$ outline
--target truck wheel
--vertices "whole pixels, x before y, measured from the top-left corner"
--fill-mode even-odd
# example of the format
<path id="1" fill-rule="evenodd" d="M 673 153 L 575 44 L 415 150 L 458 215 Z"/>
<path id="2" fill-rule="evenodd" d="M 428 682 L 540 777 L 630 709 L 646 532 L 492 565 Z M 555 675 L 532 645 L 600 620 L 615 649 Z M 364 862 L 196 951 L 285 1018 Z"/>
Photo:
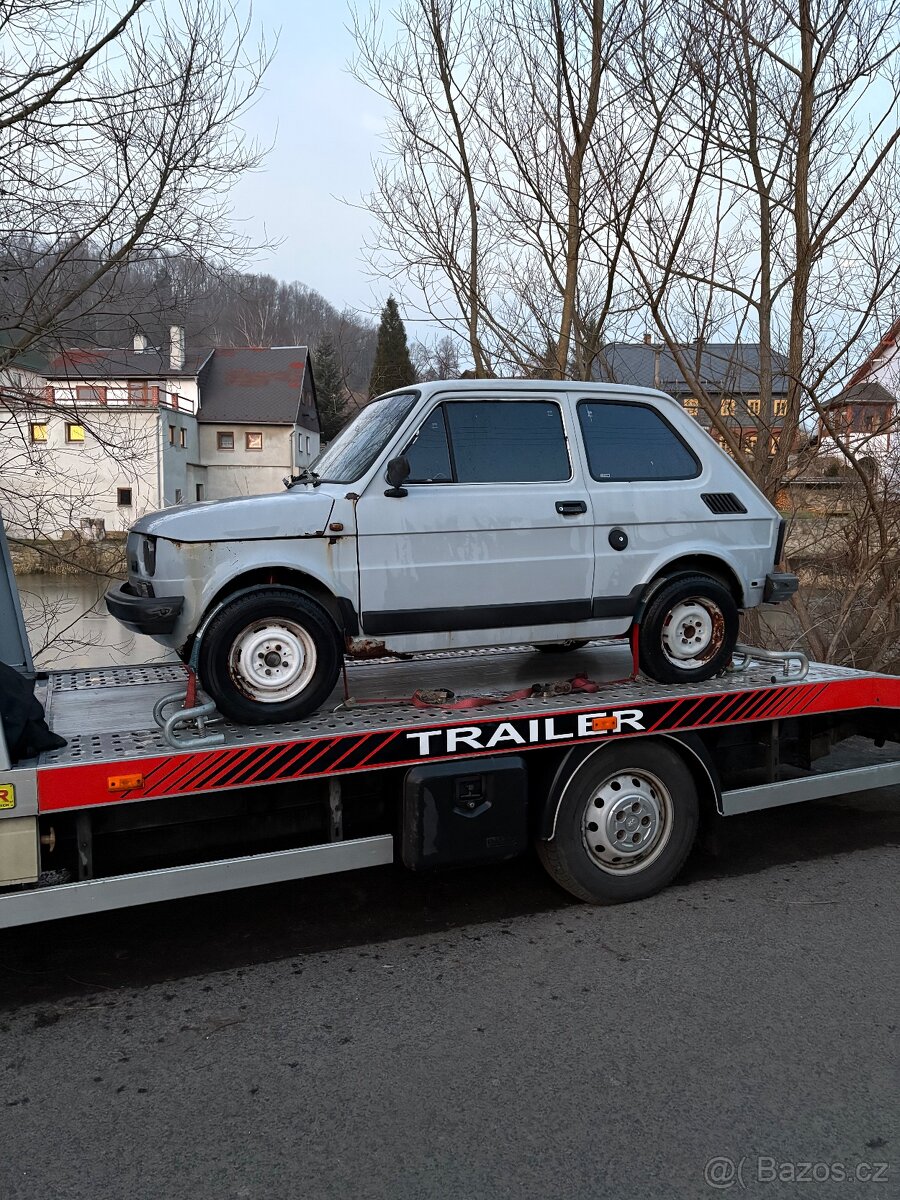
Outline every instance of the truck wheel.
<path id="1" fill-rule="evenodd" d="M 664 888 L 680 871 L 693 844 L 698 826 L 699 810 L 697 790 L 691 773 L 677 752 L 657 743 L 602 747 L 587 757 L 563 786 L 552 840 L 537 842 L 538 854 L 551 877 L 574 897 L 595 904 L 614 904 L 645 898 Z"/>
<path id="2" fill-rule="evenodd" d="M 730 661 L 738 637 L 739 613 L 734 598 L 726 586 L 709 576 L 695 575 L 677 579 L 661 587 L 652 598 L 640 626 L 639 639 L 640 668 L 651 678 L 664 683 L 696 682 L 710 678 L 722 671 Z"/>
<path id="3" fill-rule="evenodd" d="M 242 596 L 225 606 L 212 621 L 202 637 L 199 659 L 199 680 L 224 716 L 237 722 L 254 725 L 295 721 L 315 711 L 332 691 L 339 675 L 342 653 L 338 632 L 328 613 L 306 594 L 286 588 L 269 588 Z"/>

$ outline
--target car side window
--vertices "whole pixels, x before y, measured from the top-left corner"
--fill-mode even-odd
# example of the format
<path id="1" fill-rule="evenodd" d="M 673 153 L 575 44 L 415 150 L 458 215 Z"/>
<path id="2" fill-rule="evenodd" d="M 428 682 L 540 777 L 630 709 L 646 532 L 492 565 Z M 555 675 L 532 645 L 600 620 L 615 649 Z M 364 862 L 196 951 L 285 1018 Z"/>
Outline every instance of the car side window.
<path id="1" fill-rule="evenodd" d="M 443 406 L 439 406 L 428 415 L 413 440 L 404 452 L 410 464 L 411 471 L 407 483 L 444 483 L 453 481 L 453 475 Z"/>
<path id="2" fill-rule="evenodd" d="M 451 401 L 441 405 L 430 413 L 405 451 L 411 470 L 407 483 L 450 482 L 474 483 L 519 482 L 549 482 L 567 480 L 572 476 L 560 408 L 554 402 L 538 401 L 509 402 Z"/>
<path id="3" fill-rule="evenodd" d="M 653 408 L 643 404 L 608 401 L 581 401 L 577 407 L 590 473 L 593 479 L 602 482 L 622 482 L 690 479 L 700 474 L 700 462 L 674 428 Z"/>
<path id="4" fill-rule="evenodd" d="M 463 483 L 546 482 L 567 480 L 572 477 L 560 406 L 553 402 L 535 400 L 490 402 L 474 401 L 446 403 L 447 420 L 457 481 Z"/>

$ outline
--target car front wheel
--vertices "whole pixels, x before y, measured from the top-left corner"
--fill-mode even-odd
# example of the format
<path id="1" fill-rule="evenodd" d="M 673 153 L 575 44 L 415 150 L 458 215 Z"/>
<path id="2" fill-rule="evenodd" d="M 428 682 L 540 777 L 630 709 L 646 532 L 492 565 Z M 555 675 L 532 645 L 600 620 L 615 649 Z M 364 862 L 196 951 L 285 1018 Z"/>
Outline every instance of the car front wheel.
<path id="1" fill-rule="evenodd" d="M 199 659 L 199 680 L 224 716 L 239 723 L 256 725 L 294 721 L 315 712 L 333 689 L 339 674 L 342 654 L 339 633 L 328 613 L 311 597 L 288 588 L 267 588 L 236 598 L 216 615 L 202 637 Z"/>

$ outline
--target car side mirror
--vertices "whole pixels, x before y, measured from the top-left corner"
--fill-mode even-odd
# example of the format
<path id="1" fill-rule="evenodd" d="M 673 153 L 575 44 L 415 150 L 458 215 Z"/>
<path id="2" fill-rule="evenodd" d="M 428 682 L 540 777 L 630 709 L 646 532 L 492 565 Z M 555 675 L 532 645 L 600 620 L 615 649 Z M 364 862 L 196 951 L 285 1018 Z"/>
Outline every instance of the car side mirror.
<path id="1" fill-rule="evenodd" d="M 408 491 L 401 486 L 409 476 L 411 471 L 409 460 L 405 456 L 401 455 L 390 460 L 387 465 L 386 472 L 386 479 L 391 486 L 385 490 L 385 496 L 396 498 L 402 498 L 408 495 Z"/>

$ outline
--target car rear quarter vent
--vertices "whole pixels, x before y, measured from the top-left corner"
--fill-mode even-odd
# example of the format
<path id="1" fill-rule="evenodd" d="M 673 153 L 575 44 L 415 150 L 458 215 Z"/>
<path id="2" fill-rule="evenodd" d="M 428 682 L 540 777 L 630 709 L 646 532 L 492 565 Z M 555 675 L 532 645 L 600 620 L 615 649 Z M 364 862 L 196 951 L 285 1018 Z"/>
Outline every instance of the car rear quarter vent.
<path id="1" fill-rule="evenodd" d="M 737 496 L 732 493 L 702 493 L 701 498 L 709 509 L 717 515 L 734 514 L 743 514 L 747 512 L 746 508 Z"/>

